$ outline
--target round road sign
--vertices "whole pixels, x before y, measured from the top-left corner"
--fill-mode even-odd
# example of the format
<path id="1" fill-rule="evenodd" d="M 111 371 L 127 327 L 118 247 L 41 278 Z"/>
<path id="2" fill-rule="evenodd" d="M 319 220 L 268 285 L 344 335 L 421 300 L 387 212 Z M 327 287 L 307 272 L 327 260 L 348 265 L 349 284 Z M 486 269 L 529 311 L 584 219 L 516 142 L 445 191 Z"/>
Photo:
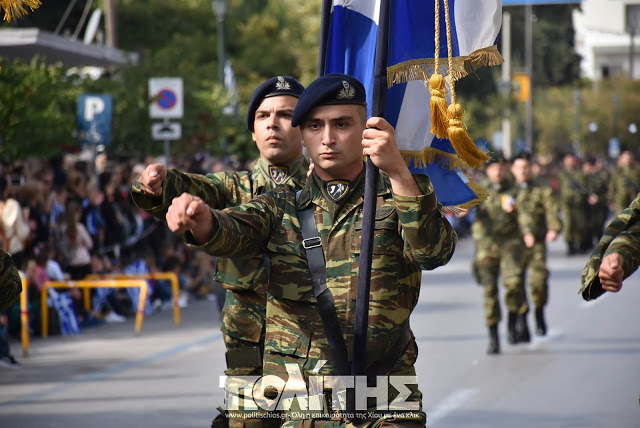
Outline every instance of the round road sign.
<path id="1" fill-rule="evenodd" d="M 163 89 L 159 91 L 157 103 L 160 108 L 165 109 L 170 109 L 174 107 L 177 101 L 177 97 L 175 93 L 170 89 Z"/>

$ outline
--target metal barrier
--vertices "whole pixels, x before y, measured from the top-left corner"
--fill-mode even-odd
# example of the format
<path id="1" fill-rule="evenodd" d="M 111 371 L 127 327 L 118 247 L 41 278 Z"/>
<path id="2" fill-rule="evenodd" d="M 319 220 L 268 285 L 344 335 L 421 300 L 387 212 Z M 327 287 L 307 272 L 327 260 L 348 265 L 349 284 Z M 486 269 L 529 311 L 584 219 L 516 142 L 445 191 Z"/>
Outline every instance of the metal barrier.
<path id="1" fill-rule="evenodd" d="M 21 338 L 23 354 L 23 357 L 28 357 L 29 351 L 29 323 L 28 300 L 28 296 L 27 281 L 22 272 L 19 272 L 21 280 L 22 286 L 22 291 L 20 295 L 20 308 L 21 330 Z"/>
<path id="2" fill-rule="evenodd" d="M 118 280 L 89 280 L 67 281 L 49 281 L 44 284 L 41 294 L 42 337 L 48 337 L 48 307 L 47 303 L 48 289 L 53 288 L 121 288 L 136 287 L 140 289 L 136 314 L 135 329 L 136 334 L 140 333 L 142 326 L 145 306 L 148 289 L 148 285 L 146 281 L 142 279 L 120 279 Z"/>
<path id="3" fill-rule="evenodd" d="M 171 284 L 173 300 L 173 305 L 174 321 L 175 325 L 180 325 L 181 319 L 179 304 L 179 284 L 177 275 L 172 272 L 156 272 L 158 273 L 140 274 L 124 274 L 120 273 L 104 274 L 91 274 L 86 276 L 85 279 L 89 280 L 106 279 L 141 279 L 164 280 L 169 280 Z M 85 307 L 89 312 L 91 309 L 91 302 L 89 290 L 84 290 L 84 301 Z"/>

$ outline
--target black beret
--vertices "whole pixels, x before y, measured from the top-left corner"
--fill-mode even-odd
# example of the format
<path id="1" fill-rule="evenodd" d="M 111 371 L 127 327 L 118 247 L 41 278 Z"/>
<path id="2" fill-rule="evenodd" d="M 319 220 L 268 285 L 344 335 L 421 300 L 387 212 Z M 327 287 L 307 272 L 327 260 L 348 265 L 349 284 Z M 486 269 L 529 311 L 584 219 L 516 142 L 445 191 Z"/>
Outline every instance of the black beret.
<path id="1" fill-rule="evenodd" d="M 502 165 L 506 165 L 508 162 L 506 158 L 502 155 L 499 154 L 492 156 L 490 160 L 485 164 L 485 168 L 486 167 L 495 163 Z"/>
<path id="2" fill-rule="evenodd" d="M 304 87 L 296 78 L 289 76 L 277 76 L 267 80 L 258 87 L 254 92 L 248 108 L 247 119 L 247 126 L 250 132 L 254 132 L 254 127 L 255 113 L 262 102 L 266 98 L 277 96 L 282 96 L 287 95 L 299 98 L 304 91 Z"/>
<path id="3" fill-rule="evenodd" d="M 360 105 L 367 106 L 365 89 L 361 82 L 349 75 L 335 73 L 333 74 L 327 74 L 317 79 L 307 87 L 301 96 L 293 114 L 291 123 L 293 127 L 300 125 L 306 118 L 312 109 L 318 106 L 331 105 Z"/>

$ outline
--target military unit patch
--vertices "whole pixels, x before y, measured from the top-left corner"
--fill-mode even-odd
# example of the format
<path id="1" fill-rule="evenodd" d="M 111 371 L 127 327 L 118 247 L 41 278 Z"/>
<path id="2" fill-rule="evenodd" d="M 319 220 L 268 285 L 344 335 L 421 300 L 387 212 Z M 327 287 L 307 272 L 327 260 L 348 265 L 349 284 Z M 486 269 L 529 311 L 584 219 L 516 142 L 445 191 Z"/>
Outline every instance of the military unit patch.
<path id="1" fill-rule="evenodd" d="M 342 81 L 343 88 L 338 92 L 337 98 L 342 100 L 347 99 L 352 99 L 356 96 L 356 91 L 354 87 L 350 85 L 348 81 Z"/>
<path id="2" fill-rule="evenodd" d="M 332 180 L 327 182 L 326 183 L 326 192 L 333 201 L 337 202 L 343 198 L 348 192 L 350 183 L 348 180 Z"/>
<path id="3" fill-rule="evenodd" d="M 276 184 L 281 184 L 285 182 L 288 176 L 288 167 L 284 166 L 269 165 L 269 172 L 270 176 Z"/>
<path id="4" fill-rule="evenodd" d="M 277 80 L 276 85 L 275 84 L 277 90 L 289 90 L 291 89 L 291 85 L 281 76 L 277 76 Z"/>

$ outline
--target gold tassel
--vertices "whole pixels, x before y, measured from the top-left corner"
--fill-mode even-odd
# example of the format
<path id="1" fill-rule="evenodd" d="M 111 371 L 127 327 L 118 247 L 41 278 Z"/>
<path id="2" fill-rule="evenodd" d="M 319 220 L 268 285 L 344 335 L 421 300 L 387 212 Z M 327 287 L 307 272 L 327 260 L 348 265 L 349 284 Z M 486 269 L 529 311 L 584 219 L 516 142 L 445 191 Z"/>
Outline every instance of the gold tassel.
<path id="1" fill-rule="evenodd" d="M 28 13 L 23 6 L 29 7 L 32 11 L 38 8 L 41 4 L 41 0 L 0 0 L 0 9 L 4 10 L 4 21 L 10 22 L 14 18 L 18 18 Z"/>
<path id="2" fill-rule="evenodd" d="M 449 122 L 448 125 L 448 136 L 454 149 L 463 162 L 473 168 L 482 168 L 483 163 L 487 162 L 490 158 L 488 155 L 479 149 L 469 135 L 462 121 L 464 110 L 460 104 L 457 103 L 449 105 L 448 109 Z"/>
<path id="3" fill-rule="evenodd" d="M 448 115 L 449 119 L 448 126 L 448 137 L 455 151 L 462 161 L 472 168 L 482 168 L 483 163 L 487 162 L 491 158 L 478 148 L 467 132 L 466 128 L 462 121 L 464 110 L 460 104 L 456 103 L 455 84 L 453 79 L 451 82 L 451 104 L 448 108 Z M 451 30 L 449 5 L 447 1 L 444 2 L 445 12 L 445 17 L 447 36 L 448 54 L 449 68 L 452 69 L 453 62 Z"/>
<path id="4" fill-rule="evenodd" d="M 447 137 L 447 101 L 445 97 L 446 91 L 445 78 L 438 72 L 432 75 L 429 79 L 430 100 L 431 116 L 431 133 L 442 139 Z"/>

